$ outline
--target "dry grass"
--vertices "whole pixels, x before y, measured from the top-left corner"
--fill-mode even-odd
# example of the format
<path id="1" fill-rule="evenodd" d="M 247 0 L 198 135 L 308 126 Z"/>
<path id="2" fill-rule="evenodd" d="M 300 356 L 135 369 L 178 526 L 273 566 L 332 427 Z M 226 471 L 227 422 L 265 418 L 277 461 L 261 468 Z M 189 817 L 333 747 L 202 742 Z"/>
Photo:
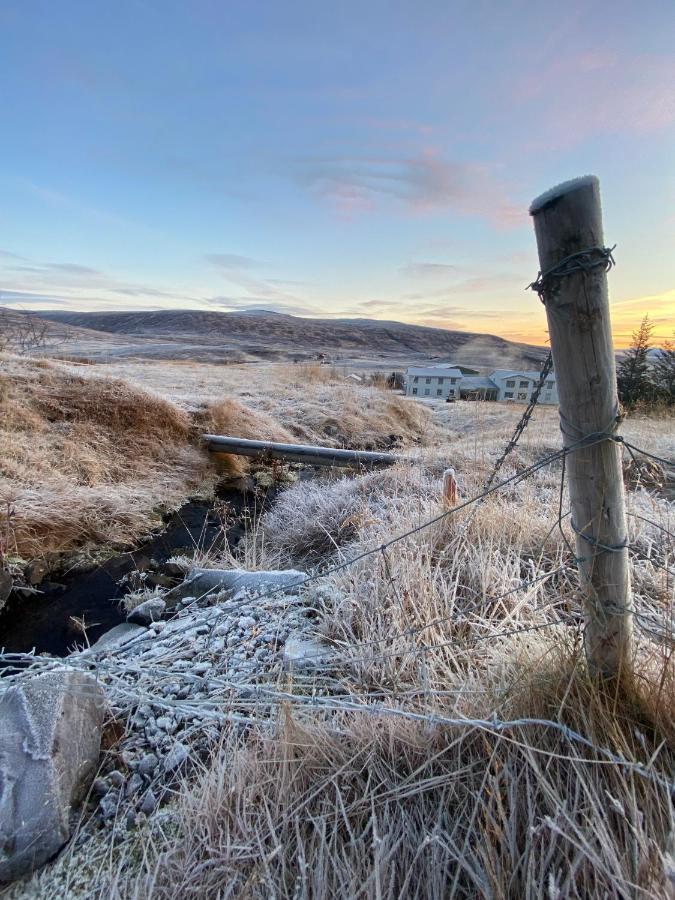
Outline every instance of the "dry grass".
<path id="1" fill-rule="evenodd" d="M 4 551 L 30 557 L 48 551 L 65 551 L 88 541 L 126 543 L 147 526 L 154 506 L 173 503 L 207 478 L 208 460 L 188 442 L 190 423 L 188 415 L 166 400 L 133 387 L 117 379 L 83 378 L 55 364 L 4 357 L 2 363 L 0 442 L 0 492 L 6 517 L 11 510 L 12 544 Z"/>
<path id="2" fill-rule="evenodd" d="M 49 551 L 64 552 L 89 542 L 129 543 L 153 523 L 153 509 L 174 505 L 216 476 L 216 467 L 199 446 L 199 435 L 204 431 L 280 441 L 304 440 L 360 447 L 376 447 L 424 441 L 432 428 L 430 412 L 389 392 L 348 383 L 322 366 L 318 378 L 306 367 L 207 367 L 212 382 L 205 382 L 202 365 L 171 367 L 172 382 L 147 376 L 166 369 L 145 364 L 137 384 L 115 377 L 105 377 L 101 372 L 124 372 L 123 368 L 84 367 L 42 360 L 32 361 L 7 355 L 0 359 L 0 459 L 0 496 L 5 536 L 11 523 L 11 542 L 4 538 L 3 552 L 29 557 Z M 244 461 L 223 454 L 218 461 L 220 474 L 239 475 L 247 471 Z M 190 393 L 180 394 L 180 383 Z M 162 398 L 160 391 L 176 394 Z"/>
<path id="3" fill-rule="evenodd" d="M 671 785 L 675 756 L 675 689 L 670 642 L 655 641 L 652 625 L 671 626 L 674 582 L 659 564 L 672 564 L 673 503 L 640 488 L 629 491 L 630 543 L 641 552 L 633 561 L 634 596 L 639 615 L 635 679 L 612 691 L 592 681 L 584 667 L 578 582 L 558 520 L 560 466 L 551 466 L 474 509 L 456 514 L 323 579 L 306 597 L 316 612 L 315 631 L 338 654 L 332 666 L 302 675 L 285 674 L 268 688 L 278 696 L 276 721 L 260 728 L 226 728 L 209 766 L 187 780 L 168 810 L 117 843 L 96 840 L 33 879 L 33 895 L 138 898 L 313 897 L 513 898 L 664 897 L 675 883 Z M 342 396 L 343 385 L 320 381 L 302 394 L 280 375 L 272 397 L 256 403 L 292 433 L 304 414 L 310 435 L 325 427 L 327 399 L 345 415 L 339 426 L 364 441 L 386 433 L 390 421 L 407 430 L 408 441 L 445 434 L 445 443 L 419 453 L 417 463 L 348 479 L 341 478 L 290 487 L 237 553 L 259 566 L 346 560 L 439 513 L 442 468 L 450 462 L 458 469 L 461 496 L 477 492 L 520 411 L 487 404 L 426 407 L 362 388 Z M 503 472 L 505 478 L 559 446 L 554 410 L 540 410 Z M 630 438 L 662 455 L 673 455 L 673 421 L 635 419 L 622 428 Z M 244 427 L 246 413 L 229 405 L 221 414 Z M 373 419 L 391 402 L 386 427 Z"/>
<path id="4" fill-rule="evenodd" d="M 147 854 L 142 875 L 131 882 L 121 876 L 117 896 L 165 898 L 269 897 L 356 898 L 403 897 L 590 897 L 663 896 L 669 860 L 664 852 L 672 825 L 668 788 L 617 765 L 607 765 L 601 754 L 573 744 L 552 728 L 522 724 L 500 734 L 487 727 L 431 727 L 390 718 L 377 720 L 364 714 L 334 714 L 328 722 L 309 722 L 287 710 L 273 738 L 255 737 L 226 744 L 216 755 L 213 766 L 183 791 L 175 811 L 180 833 Z M 557 718 L 628 759 L 648 762 L 660 736 L 638 696 L 629 715 L 617 719 L 612 697 L 603 697 L 567 659 L 541 666 L 536 676 L 521 683 L 530 715 Z M 655 770 L 665 775 L 674 761 L 672 751 L 660 749 Z M 486 710 L 500 698 L 490 691 L 479 705 Z"/>
<path id="5" fill-rule="evenodd" d="M 430 407 L 409 401 L 391 391 L 355 382 L 329 366 L 295 365 L 234 365 L 226 367 L 208 364 L 197 364 L 180 368 L 171 363 L 129 362 L 108 367 L 110 371 L 134 383 L 148 386 L 192 412 L 203 412 L 206 407 L 218 407 L 225 396 L 254 411 L 255 415 L 275 424 L 297 441 L 368 449 L 434 443 L 441 438 Z M 234 417 L 235 424 L 240 425 L 245 418 L 237 413 Z M 226 411 L 225 422 L 230 421 Z"/>
<path id="6" fill-rule="evenodd" d="M 664 897 L 675 883 L 671 782 L 675 756 L 675 683 L 669 648 L 639 629 L 635 679 L 611 690 L 591 680 L 584 666 L 578 612 L 581 602 L 574 570 L 559 571 L 570 555 L 556 524 L 560 469 L 552 466 L 473 511 L 456 515 L 325 579 L 307 598 L 319 612 L 315 630 L 340 653 L 330 670 L 290 677 L 271 687 L 297 699 L 280 699 L 273 729 L 225 730 L 210 765 L 189 779 L 163 819 L 148 823 L 98 863 L 100 896 L 132 898 L 310 897 L 314 898 L 447 897 Z M 509 425 L 498 422 L 478 450 L 470 434 L 412 466 L 289 489 L 240 553 L 256 555 L 259 565 L 307 557 L 346 559 L 439 512 L 440 472 L 449 454 L 459 470 L 462 496 L 470 496 L 482 481 Z M 672 531 L 673 504 L 641 489 L 629 493 L 631 543 L 661 560 L 670 548 L 663 527 Z M 667 623 L 673 611 L 673 583 L 658 566 L 636 557 L 633 570 L 636 607 Z M 539 418 L 504 472 L 505 477 L 550 450 L 554 441 L 547 412 Z M 671 423 L 651 422 L 652 445 L 668 446 Z M 521 583 L 547 575 L 526 589 Z"/>

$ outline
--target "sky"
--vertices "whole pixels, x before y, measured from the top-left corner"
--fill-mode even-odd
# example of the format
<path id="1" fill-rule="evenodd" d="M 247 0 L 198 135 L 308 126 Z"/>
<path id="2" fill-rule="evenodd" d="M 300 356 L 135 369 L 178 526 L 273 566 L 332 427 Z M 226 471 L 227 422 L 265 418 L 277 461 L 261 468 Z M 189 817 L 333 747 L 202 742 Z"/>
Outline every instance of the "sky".
<path id="1" fill-rule="evenodd" d="M 578 2 L 390 0 L 119 0 L 107 4 L 77 0 L 4 0 L 0 6 L 0 104 L 0 305 L 26 309 L 123 310 L 196 307 L 210 310 L 267 309 L 304 316 L 378 318 L 495 334 L 543 345 L 547 340 L 544 310 L 535 294 L 523 289 L 537 274 L 536 244 L 527 206 L 537 194 L 568 178 L 591 173 L 600 178 L 606 244 L 616 244 L 616 268 L 609 274 L 615 342 L 623 347 L 644 314 L 651 315 L 657 339 L 675 332 L 675 3 L 671 0 Z"/>

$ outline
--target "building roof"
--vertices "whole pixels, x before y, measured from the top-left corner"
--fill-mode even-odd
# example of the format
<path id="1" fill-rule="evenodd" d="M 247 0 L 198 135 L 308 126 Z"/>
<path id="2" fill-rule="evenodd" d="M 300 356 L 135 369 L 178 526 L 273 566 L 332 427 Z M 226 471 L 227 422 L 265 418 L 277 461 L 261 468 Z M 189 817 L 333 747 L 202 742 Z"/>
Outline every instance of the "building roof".
<path id="1" fill-rule="evenodd" d="M 461 389 L 476 390 L 489 389 L 498 390 L 498 387 L 491 378 L 484 376 L 465 376 L 462 380 L 461 385 Z"/>
<path id="2" fill-rule="evenodd" d="M 450 377 L 462 378 L 462 372 L 458 369 L 454 367 L 445 365 L 439 365 L 437 366 L 410 366 L 406 371 L 406 375 L 421 376 Z"/>
<path id="3" fill-rule="evenodd" d="M 541 373 L 537 371 L 520 371 L 497 369 L 492 372 L 490 377 L 493 379 L 497 379 L 501 380 L 507 378 L 522 378 L 534 381 L 538 381 Z M 551 372 L 547 379 L 555 380 L 555 376 L 554 372 Z"/>

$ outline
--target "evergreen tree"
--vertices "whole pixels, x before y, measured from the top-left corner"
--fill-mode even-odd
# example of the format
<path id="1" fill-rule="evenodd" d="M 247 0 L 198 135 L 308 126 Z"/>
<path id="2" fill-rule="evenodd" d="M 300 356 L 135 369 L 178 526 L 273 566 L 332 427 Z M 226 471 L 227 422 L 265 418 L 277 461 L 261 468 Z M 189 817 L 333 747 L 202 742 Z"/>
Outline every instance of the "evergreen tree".
<path id="1" fill-rule="evenodd" d="M 653 372 L 654 381 L 660 393 L 666 401 L 672 404 L 675 403 L 675 341 L 666 340 L 663 347 L 660 351 L 657 359 L 654 365 Z"/>
<path id="2" fill-rule="evenodd" d="M 648 360 L 648 352 L 651 346 L 651 334 L 654 327 L 647 314 L 643 319 L 638 330 L 633 332 L 632 343 L 617 366 L 617 379 L 619 398 L 626 406 L 631 406 L 641 401 L 649 401 L 654 399 L 655 393 L 655 387 L 650 376 Z"/>

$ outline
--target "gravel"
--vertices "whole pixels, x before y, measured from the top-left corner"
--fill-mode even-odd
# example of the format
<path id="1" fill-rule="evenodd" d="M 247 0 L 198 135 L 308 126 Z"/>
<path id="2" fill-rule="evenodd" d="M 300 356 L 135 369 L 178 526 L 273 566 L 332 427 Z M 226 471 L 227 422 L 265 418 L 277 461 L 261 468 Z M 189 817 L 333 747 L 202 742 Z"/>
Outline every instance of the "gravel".
<path id="1" fill-rule="evenodd" d="M 154 622 L 124 644 L 69 656 L 69 663 L 95 671 L 106 693 L 116 719 L 126 726 L 123 737 L 104 761 L 101 774 L 95 783 L 90 802 L 98 805 L 98 822 L 120 834 L 137 820 L 138 813 L 150 817 L 172 795 L 177 779 L 209 755 L 224 725 L 235 719 L 244 728 L 251 717 L 262 723 L 276 714 L 275 709 L 256 688 L 268 686 L 273 689 L 283 673 L 284 641 L 289 637 L 311 636 L 311 621 L 305 616 L 307 600 L 297 595 L 273 596 L 259 600 L 240 593 L 236 599 L 212 596 L 172 611 L 171 618 Z"/>

